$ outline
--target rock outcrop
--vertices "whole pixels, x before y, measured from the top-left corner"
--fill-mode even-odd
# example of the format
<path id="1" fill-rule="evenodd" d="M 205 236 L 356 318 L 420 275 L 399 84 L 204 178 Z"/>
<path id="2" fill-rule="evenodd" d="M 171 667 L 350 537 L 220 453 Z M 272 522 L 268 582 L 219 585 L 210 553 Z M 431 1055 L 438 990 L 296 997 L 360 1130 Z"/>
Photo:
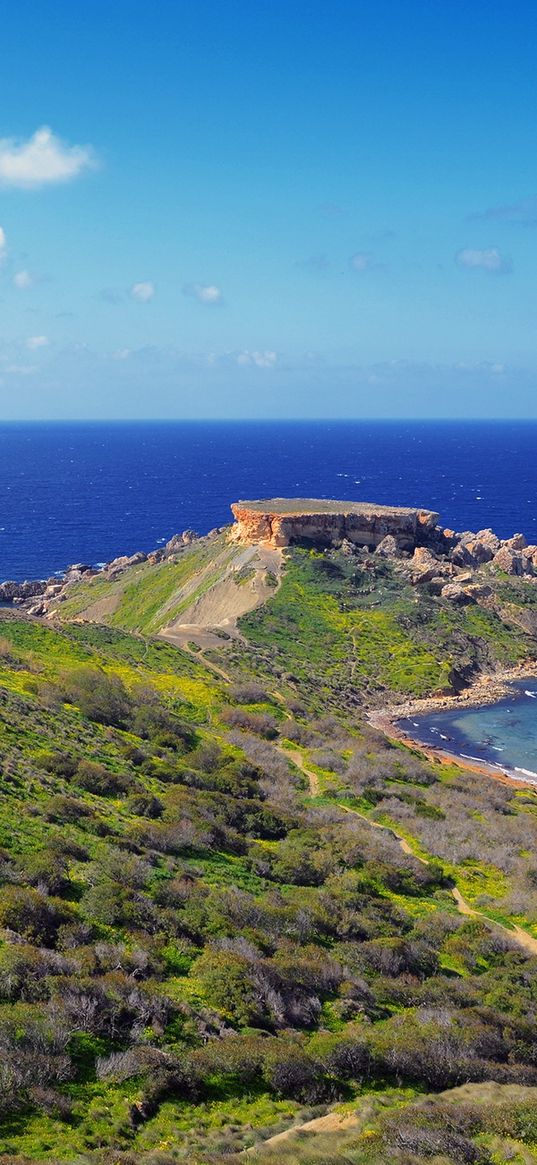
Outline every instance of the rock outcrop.
<path id="1" fill-rule="evenodd" d="M 344 555 L 358 557 L 363 570 L 374 570 L 379 559 L 392 560 L 395 571 L 403 574 L 412 585 L 452 603 L 490 605 L 492 576 L 499 573 L 520 577 L 537 587 L 537 545 L 529 545 L 521 532 L 502 540 L 490 529 L 459 532 L 438 525 L 438 514 L 427 509 L 321 499 L 276 499 L 235 502 L 231 507 L 235 519 L 229 537 L 246 546 L 260 545 L 267 550 L 302 544 L 326 550 L 337 547 Z M 199 537 L 193 529 L 186 529 L 155 550 L 116 557 L 99 568 L 80 562 L 68 566 L 63 575 L 45 580 L 7 581 L 0 583 L 0 604 L 14 604 L 30 614 L 45 617 L 70 596 L 72 585 L 99 575 L 111 581 L 134 566 L 145 563 L 149 566 L 176 561 Z M 219 526 L 204 536 L 204 541 L 212 541 L 226 529 Z"/>
<path id="2" fill-rule="evenodd" d="M 307 543 L 324 547 L 341 546 L 344 541 L 373 550 L 389 536 L 394 539 L 397 550 L 412 551 L 418 546 L 425 544 L 431 539 L 438 520 L 438 514 L 425 509 L 386 506 L 362 503 L 313 499 L 269 499 L 260 501 L 242 501 L 231 505 L 236 524 L 232 529 L 232 538 L 247 545 L 260 543 L 273 547 L 284 547 L 294 544 Z"/>
<path id="3" fill-rule="evenodd" d="M 33 597 L 44 593 L 47 585 L 45 581 L 37 580 L 27 580 L 23 582 L 17 582 L 12 580 L 8 580 L 0 584 L 0 602 L 17 602 L 26 600 Z"/>

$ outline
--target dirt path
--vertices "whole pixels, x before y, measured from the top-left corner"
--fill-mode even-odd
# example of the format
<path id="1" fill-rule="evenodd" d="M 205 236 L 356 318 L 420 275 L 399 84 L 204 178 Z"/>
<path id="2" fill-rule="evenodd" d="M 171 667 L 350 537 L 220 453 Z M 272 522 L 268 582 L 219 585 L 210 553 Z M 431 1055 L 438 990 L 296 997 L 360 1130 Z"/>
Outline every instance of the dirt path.
<path id="1" fill-rule="evenodd" d="M 537 955 L 537 939 L 528 932 L 514 923 L 509 927 L 499 922 L 494 921 L 480 911 L 473 908 L 468 903 L 463 897 L 457 888 L 452 888 L 451 892 L 461 914 L 471 917 L 481 918 L 490 925 L 500 929 L 520 945 L 529 955 Z"/>
<path id="2" fill-rule="evenodd" d="M 320 788 L 318 776 L 312 771 L 305 767 L 302 755 L 298 750 L 287 749 L 282 746 L 276 746 L 279 753 L 287 759 L 292 761 L 302 772 L 308 778 L 309 786 L 310 796 L 315 797 L 320 794 Z"/>
<path id="3" fill-rule="evenodd" d="M 398 843 L 402 851 L 406 854 L 413 857 L 418 861 L 425 865 L 429 865 L 429 860 L 422 857 L 414 852 L 408 841 L 394 830 L 391 826 L 386 826 L 373 821 L 364 814 L 357 810 L 341 804 L 338 807 L 344 811 L 352 814 L 358 817 L 367 823 L 370 827 L 385 831 L 391 835 Z"/>
<path id="4" fill-rule="evenodd" d="M 216 633 L 218 628 L 226 632 L 228 638 L 241 639 L 236 620 L 269 600 L 276 592 L 281 583 L 283 551 L 262 546 L 233 546 L 228 542 L 218 558 L 212 560 L 181 589 L 182 601 L 182 612 L 160 631 L 159 635 L 183 647 L 189 642 L 195 642 L 203 649 L 223 646 Z M 178 591 L 167 604 L 171 611 L 177 602 Z"/>
<path id="5" fill-rule="evenodd" d="M 161 637 L 181 648 L 180 649 L 188 654 L 199 663 L 212 671 L 221 678 L 228 683 L 232 683 L 232 677 L 222 668 L 218 665 L 207 659 L 202 650 L 197 652 L 188 645 L 181 641 L 180 637 L 176 637 L 171 632 L 161 636 Z"/>
<path id="6" fill-rule="evenodd" d="M 521 927 L 514 923 L 507 926 L 491 918 L 487 915 L 471 906 L 456 887 L 451 887 L 451 893 L 459 912 L 468 917 L 473 917 L 481 919 L 494 929 L 499 929 L 507 935 L 530 955 L 537 955 L 537 938 Z M 339 803 L 336 807 L 347 813 L 353 814 L 362 820 L 372 828 L 386 832 L 396 840 L 404 853 L 425 865 L 429 865 L 431 861 L 415 853 L 408 841 L 393 828 L 371 820 L 365 813 Z M 311 797 L 316 797 L 321 793 L 318 776 L 306 767 L 301 753 L 297 750 L 278 748 L 279 753 L 291 760 L 304 774 L 308 778 Z"/>

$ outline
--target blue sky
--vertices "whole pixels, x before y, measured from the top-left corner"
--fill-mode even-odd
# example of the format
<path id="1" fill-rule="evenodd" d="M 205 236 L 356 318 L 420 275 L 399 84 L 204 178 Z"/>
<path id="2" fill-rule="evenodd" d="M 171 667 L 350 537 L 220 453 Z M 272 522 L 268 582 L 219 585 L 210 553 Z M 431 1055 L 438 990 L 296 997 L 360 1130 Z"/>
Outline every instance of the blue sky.
<path id="1" fill-rule="evenodd" d="M 536 290 L 537 218 L 536 20 L 533 5 L 494 0 L 307 0 L 200 0 L 195 4 L 169 0 L 94 0 L 86 6 L 60 0 L 19 0 L 4 11 L 0 84 L 0 409 L 1 418 L 186 417 L 537 416 Z"/>

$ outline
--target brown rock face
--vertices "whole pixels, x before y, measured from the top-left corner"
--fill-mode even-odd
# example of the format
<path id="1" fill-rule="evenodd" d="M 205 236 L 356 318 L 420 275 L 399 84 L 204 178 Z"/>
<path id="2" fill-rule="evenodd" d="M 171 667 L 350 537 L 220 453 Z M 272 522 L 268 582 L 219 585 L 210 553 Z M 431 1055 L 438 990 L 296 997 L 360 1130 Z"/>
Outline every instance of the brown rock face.
<path id="1" fill-rule="evenodd" d="M 492 565 L 498 569 L 510 575 L 532 575 L 534 572 L 534 566 L 532 558 L 520 550 L 514 550 L 509 548 L 511 540 L 503 544 L 492 560 Z"/>
<path id="2" fill-rule="evenodd" d="M 236 523 L 232 530 L 232 537 L 243 544 L 264 543 L 274 547 L 283 547 L 298 543 L 310 543 L 321 546 L 340 546 L 344 541 L 373 549 L 389 535 L 394 539 L 397 549 L 410 551 L 427 542 L 438 522 L 438 515 L 428 510 L 380 506 L 371 504 L 309 499 L 269 499 L 261 501 L 241 501 L 231 506 Z"/>

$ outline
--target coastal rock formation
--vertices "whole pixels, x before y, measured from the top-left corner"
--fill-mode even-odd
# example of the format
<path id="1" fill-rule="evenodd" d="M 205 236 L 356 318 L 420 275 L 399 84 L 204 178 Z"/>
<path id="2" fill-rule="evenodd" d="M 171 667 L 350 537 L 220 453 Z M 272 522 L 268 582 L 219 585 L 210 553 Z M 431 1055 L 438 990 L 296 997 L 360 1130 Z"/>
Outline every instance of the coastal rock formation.
<path id="1" fill-rule="evenodd" d="M 11 580 L 0 583 L 0 602 L 13 602 L 22 601 L 44 593 L 47 584 L 43 581 L 39 580 L 26 580 L 23 582 L 18 582 Z"/>
<path id="2" fill-rule="evenodd" d="M 413 556 L 407 564 L 403 564 L 403 569 L 414 586 L 427 583 L 436 583 L 438 594 L 445 583 L 447 578 L 451 578 L 455 572 L 453 564 L 445 557 L 441 557 L 426 547 L 416 547 Z"/>
<path id="3" fill-rule="evenodd" d="M 396 540 L 392 534 L 387 534 L 377 546 L 375 552 L 379 557 L 388 558 L 399 558 L 401 553 Z"/>
<path id="4" fill-rule="evenodd" d="M 494 567 L 511 575 L 521 575 L 533 573 L 533 563 L 521 551 L 511 550 L 507 545 L 503 545 L 494 557 L 492 561 Z"/>
<path id="5" fill-rule="evenodd" d="M 388 536 L 394 538 L 397 550 L 413 551 L 416 546 L 424 545 L 431 539 L 438 520 L 438 514 L 429 510 L 317 499 L 285 499 L 278 498 L 258 501 L 241 501 L 231 506 L 235 521 L 230 537 L 246 545 L 262 543 L 275 548 L 301 543 L 307 543 L 322 546 L 341 546 L 344 541 L 374 549 Z"/>
<path id="6" fill-rule="evenodd" d="M 455 604 L 479 603 L 489 607 L 491 599 L 489 583 L 496 572 L 522 578 L 537 587 L 537 545 L 529 545 L 521 532 L 502 540 L 490 529 L 459 532 L 438 525 L 438 513 L 425 509 L 322 499 L 276 499 L 236 502 L 231 507 L 235 520 L 228 537 L 246 547 L 260 546 L 266 554 L 295 543 L 327 550 L 337 547 L 344 555 L 358 557 L 361 571 L 374 570 L 379 558 L 391 560 L 396 571 L 403 574 L 412 585 Z M 112 581 L 133 567 L 146 563 L 150 567 L 164 562 L 175 563 L 199 537 L 193 529 L 186 529 L 152 552 L 118 556 L 98 569 L 82 561 L 67 567 L 63 575 L 45 580 L 7 581 L 0 583 L 0 604 L 15 604 L 30 614 L 42 617 L 55 612 L 56 606 L 70 597 L 73 585 L 98 575 Z M 203 536 L 203 542 L 211 542 L 225 530 L 219 526 Z"/>

